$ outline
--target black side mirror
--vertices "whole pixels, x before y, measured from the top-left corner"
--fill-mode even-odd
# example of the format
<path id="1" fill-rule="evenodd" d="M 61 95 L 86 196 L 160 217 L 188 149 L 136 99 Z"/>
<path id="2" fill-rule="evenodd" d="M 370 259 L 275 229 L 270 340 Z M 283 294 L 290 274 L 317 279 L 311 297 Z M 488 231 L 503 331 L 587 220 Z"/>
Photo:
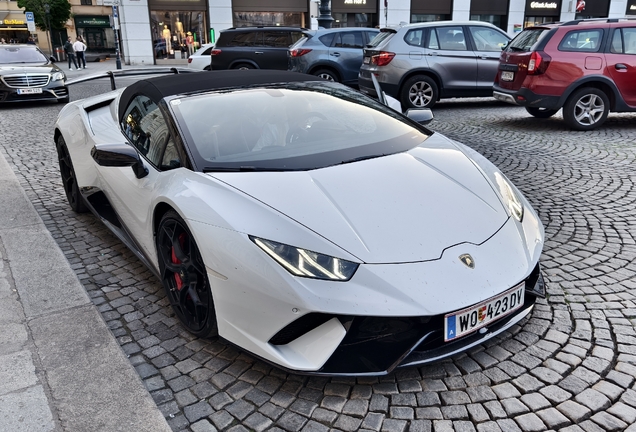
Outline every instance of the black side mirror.
<path id="1" fill-rule="evenodd" d="M 51 63 L 54 63 L 58 60 L 55 57 L 51 56 L 50 55 L 49 59 Z"/>
<path id="2" fill-rule="evenodd" d="M 426 108 L 413 109 L 411 108 L 406 111 L 405 115 L 410 119 L 420 124 L 425 125 L 431 122 L 434 118 L 432 111 L 430 109 Z"/>
<path id="3" fill-rule="evenodd" d="M 92 148 L 91 153 L 92 157 L 98 165 L 106 167 L 123 167 L 130 166 L 135 174 L 137 178 L 142 178 L 148 175 L 149 172 L 138 153 L 134 148 L 127 144 L 97 144 Z"/>

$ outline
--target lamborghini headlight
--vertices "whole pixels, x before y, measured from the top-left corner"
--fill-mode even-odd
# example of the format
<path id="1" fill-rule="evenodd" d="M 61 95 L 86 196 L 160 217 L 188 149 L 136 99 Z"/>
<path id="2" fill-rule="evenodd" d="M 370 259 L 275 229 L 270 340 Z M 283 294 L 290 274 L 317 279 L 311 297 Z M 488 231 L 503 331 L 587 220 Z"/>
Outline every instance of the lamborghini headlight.
<path id="1" fill-rule="evenodd" d="M 504 204 L 511 215 L 520 222 L 522 221 L 524 213 L 524 207 L 519 197 L 510 183 L 500 172 L 495 172 L 494 177 L 502 198 L 504 199 Z"/>
<path id="2" fill-rule="evenodd" d="M 63 72 L 57 72 L 52 75 L 52 81 L 57 81 L 64 80 L 65 78 L 65 76 Z"/>
<path id="3" fill-rule="evenodd" d="M 296 276 L 335 281 L 348 281 L 354 274 L 358 267 L 357 263 L 291 246 L 272 241 L 250 236 L 251 240 L 265 252 L 292 274 Z"/>

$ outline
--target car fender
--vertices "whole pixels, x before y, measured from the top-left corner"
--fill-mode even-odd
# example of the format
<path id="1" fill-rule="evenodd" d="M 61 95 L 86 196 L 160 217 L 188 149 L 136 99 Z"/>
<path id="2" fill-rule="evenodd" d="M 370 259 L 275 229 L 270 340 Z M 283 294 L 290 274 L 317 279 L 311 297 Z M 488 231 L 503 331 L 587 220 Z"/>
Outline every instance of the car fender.
<path id="1" fill-rule="evenodd" d="M 255 68 L 257 69 L 261 69 L 259 65 L 255 62 L 253 60 L 247 59 L 239 59 L 232 61 L 229 66 L 228 69 L 233 69 L 237 64 L 246 63 L 251 65 Z"/>
<path id="2" fill-rule="evenodd" d="M 337 73 L 340 80 L 342 81 L 344 74 L 344 72 L 339 64 L 331 61 L 325 60 L 320 60 L 312 65 L 307 73 L 313 75 L 316 70 L 323 69 L 329 69 L 333 70 Z"/>
<path id="3" fill-rule="evenodd" d="M 600 89 L 606 93 L 610 101 L 610 110 L 615 111 L 633 111 L 633 108 L 630 108 L 624 100 L 618 89 L 613 81 L 604 75 L 591 75 L 580 79 L 570 84 L 563 93 L 559 99 L 558 107 L 563 107 L 570 96 L 572 94 L 579 89 L 585 87 L 592 87 Z"/>
<path id="4" fill-rule="evenodd" d="M 411 70 L 407 73 L 402 76 L 399 82 L 398 87 L 398 96 L 401 92 L 404 84 L 407 80 L 416 75 L 426 75 L 432 77 L 436 82 L 440 91 L 443 87 L 443 81 L 440 75 L 435 71 L 429 68 L 418 68 Z"/>

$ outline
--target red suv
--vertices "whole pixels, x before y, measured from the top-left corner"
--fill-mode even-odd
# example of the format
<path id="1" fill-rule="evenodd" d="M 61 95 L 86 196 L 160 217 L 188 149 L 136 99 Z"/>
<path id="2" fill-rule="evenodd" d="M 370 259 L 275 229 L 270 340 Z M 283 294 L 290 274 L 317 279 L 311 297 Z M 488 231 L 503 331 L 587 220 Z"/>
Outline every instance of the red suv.
<path id="1" fill-rule="evenodd" d="M 636 111 L 636 19 L 608 19 L 578 20 L 562 23 L 547 24 L 525 29 L 510 42 L 501 54 L 498 72 L 495 79 L 493 96 L 500 100 L 525 107 L 530 114 L 539 118 L 548 118 L 563 107 L 563 118 L 570 127 L 577 130 L 590 130 L 602 125 L 610 112 L 625 112 Z"/>

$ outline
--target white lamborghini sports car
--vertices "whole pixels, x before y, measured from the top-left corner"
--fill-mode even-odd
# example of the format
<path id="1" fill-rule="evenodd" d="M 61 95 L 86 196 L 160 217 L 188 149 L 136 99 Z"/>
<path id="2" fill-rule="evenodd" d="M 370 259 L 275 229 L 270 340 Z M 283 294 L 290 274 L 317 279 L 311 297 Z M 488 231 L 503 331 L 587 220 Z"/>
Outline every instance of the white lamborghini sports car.
<path id="1" fill-rule="evenodd" d="M 425 120 L 429 111 L 415 110 L 404 115 L 352 89 L 312 76 L 280 71 L 236 70 L 149 77 L 122 89 L 68 104 L 60 113 L 54 132 L 63 183 L 70 206 L 77 212 L 91 210 L 159 277 L 177 317 L 189 331 L 200 337 L 217 336 L 283 369 L 309 374 L 380 375 L 401 367 L 435 361 L 475 346 L 513 326 L 531 311 L 536 298 L 546 292 L 538 261 L 545 241 L 542 223 L 525 198 L 496 167 L 468 147 L 429 130 L 412 119 Z"/>

